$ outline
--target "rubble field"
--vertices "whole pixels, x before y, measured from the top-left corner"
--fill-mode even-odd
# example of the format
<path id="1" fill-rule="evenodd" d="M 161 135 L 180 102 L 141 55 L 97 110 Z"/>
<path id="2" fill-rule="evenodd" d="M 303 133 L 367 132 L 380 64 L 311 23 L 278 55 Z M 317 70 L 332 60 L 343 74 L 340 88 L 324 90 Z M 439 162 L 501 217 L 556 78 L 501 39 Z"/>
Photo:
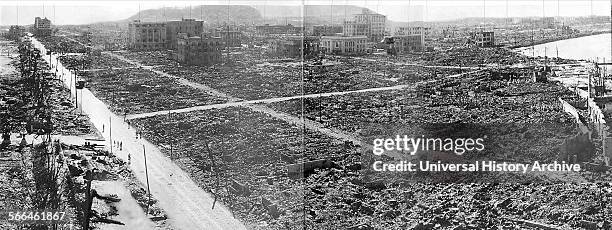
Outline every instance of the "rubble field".
<path id="1" fill-rule="evenodd" d="M 51 121 L 54 128 L 52 134 L 71 135 L 86 135 L 95 133 L 93 126 L 85 115 L 81 115 L 75 107 L 73 101 L 71 100 L 69 90 L 65 88 L 59 80 L 51 80 L 47 82 L 47 88 L 49 95 L 47 102 L 51 109 Z M 17 73 L 10 75 L 4 75 L 0 77 L 0 104 L 0 108 L 7 109 L 6 120 L 1 121 L 6 127 L 12 129 L 13 132 L 21 132 L 21 124 L 30 122 L 35 107 L 32 103 L 32 96 L 29 92 L 28 80 L 19 76 Z M 47 68 L 45 63 L 40 62 L 40 68 Z M 12 63 L 19 69 L 17 62 Z"/>
<path id="2" fill-rule="evenodd" d="M 119 114 L 143 113 L 191 107 L 201 105 L 214 104 L 226 102 L 226 100 L 206 93 L 200 90 L 183 85 L 172 79 L 158 75 L 151 71 L 140 69 L 129 69 L 127 70 L 114 70 L 87 72 L 83 74 L 83 78 L 87 81 L 87 88 L 91 90 L 96 96 L 107 103 L 111 109 Z"/>
<path id="3" fill-rule="evenodd" d="M 336 64 L 322 66 L 312 63 L 303 63 L 298 60 L 286 59 L 268 59 L 264 60 L 256 59 L 249 60 L 244 56 L 255 56 L 247 51 L 239 53 L 245 55 L 230 54 L 233 62 L 227 65 L 220 64 L 206 67 L 194 66 L 184 66 L 169 58 L 168 54 L 162 51 L 151 51 L 149 52 L 125 52 L 120 54 L 127 58 L 140 62 L 144 65 L 152 66 L 156 69 L 175 76 L 206 85 L 232 96 L 248 100 L 294 96 L 304 94 L 310 94 L 356 90 L 413 83 L 461 73 L 460 69 L 436 68 L 431 68 L 416 66 L 372 65 L 370 61 L 355 59 L 345 59 L 330 57 L 330 61 Z"/>
<path id="4" fill-rule="evenodd" d="M 400 66 L 382 65 L 368 66 L 365 60 L 343 60 L 347 63 L 340 62 L 331 66 L 322 67 L 314 65 L 305 66 L 302 73 L 302 65 L 299 61 L 289 62 L 240 63 L 230 67 L 220 66 L 205 67 L 189 66 L 181 66 L 176 63 L 155 68 L 167 73 L 185 78 L 191 81 L 204 84 L 233 96 L 249 100 L 322 93 L 348 91 L 393 86 L 440 78 L 446 76 L 460 73 L 460 70 L 421 67 L 417 66 Z"/>
<path id="5" fill-rule="evenodd" d="M 118 54 L 127 58 L 138 62 L 143 65 L 148 66 L 166 65 L 170 65 L 177 61 L 172 60 L 170 52 L 162 51 L 126 51 L 118 53 Z"/>
<path id="6" fill-rule="evenodd" d="M 3 160 L 0 163 L 0 206 L 5 210 L 24 210 L 33 207 L 31 197 L 34 190 L 32 186 L 34 182 L 32 176 L 32 172 L 23 164 L 22 159 L 30 158 L 31 154 L 28 152 L 20 152 L 16 150 L 4 150 L 0 151 Z M 15 229 L 19 226 L 17 224 L 4 221 L 0 223 L 0 229 Z"/>
<path id="7" fill-rule="evenodd" d="M 69 69 L 71 68 L 75 68 L 79 70 L 100 69 L 120 68 L 129 67 L 134 67 L 134 65 L 128 63 L 108 54 L 102 53 L 99 55 L 90 54 L 72 55 L 66 55 L 59 57 L 60 62 Z"/>
<path id="8" fill-rule="evenodd" d="M 321 134 L 303 130 L 297 127 L 245 108 L 232 107 L 228 108 L 138 119 L 133 122 L 142 132 L 145 138 L 164 147 L 163 152 L 171 157 L 203 187 L 217 194 L 226 205 L 252 229 L 287 228 L 332 229 L 485 229 L 503 225 L 504 229 L 538 229 L 524 224 L 523 220 L 570 226 L 574 229 L 584 225 L 604 225 L 610 203 L 592 197 L 609 197 L 612 186 L 608 184 L 544 183 L 542 178 L 533 178 L 533 183 L 422 183 L 386 175 L 366 175 L 360 170 L 362 157 L 358 146 L 331 139 Z M 287 165 L 306 160 L 326 159 L 333 162 L 333 167 L 317 169 L 303 177 L 291 178 Z M 248 197 L 228 192 L 233 180 L 249 188 L 250 193 Z M 256 206 L 262 198 L 276 205 L 279 211 L 278 218 L 264 206 Z M 212 169 L 214 164 L 220 171 L 220 189 L 216 189 L 217 181 Z M 174 151 L 170 155 L 170 143 Z M 209 143 L 210 153 L 205 144 Z"/>
<path id="9" fill-rule="evenodd" d="M 337 171 L 324 171 L 306 178 L 306 209 L 307 215 L 305 225 L 305 229 L 407 229 L 414 230 L 427 229 L 609 229 L 612 225 L 609 220 L 611 204 L 612 184 L 536 183 L 525 184 L 507 183 L 447 183 L 437 184 L 417 183 L 399 184 L 391 182 L 366 183 L 356 175 Z M 531 221 L 540 225 L 526 224 L 523 220 Z M 558 228 L 549 226 L 562 226 Z"/>
<path id="10" fill-rule="evenodd" d="M 90 51 L 90 49 L 81 44 L 70 39 L 64 36 L 47 36 L 45 37 L 40 37 L 36 38 L 46 47 L 46 49 L 51 51 L 55 53 L 86 53 Z"/>
<path id="11" fill-rule="evenodd" d="M 495 63 L 495 65 L 511 65 L 524 63 L 528 63 L 530 58 L 506 48 L 486 48 L 466 46 L 458 46 L 450 48 L 418 53 L 407 53 L 392 57 L 385 55 L 368 55 L 363 57 L 383 61 L 387 61 L 412 64 L 439 66 L 473 67 L 490 65 L 491 63 Z"/>
<path id="12" fill-rule="evenodd" d="M 157 200 L 153 197 L 149 200 L 146 190 L 146 185 L 142 184 L 135 176 L 127 163 L 115 156 L 104 150 L 99 150 L 87 145 L 70 145 L 62 144 L 63 154 L 66 158 L 66 163 L 70 172 L 67 176 L 70 180 L 70 185 L 72 190 L 70 196 L 70 202 L 76 207 L 85 207 L 85 194 L 86 190 L 85 175 L 85 171 L 90 167 L 95 169 L 92 174 L 93 181 L 120 181 L 130 193 L 144 212 L 147 210 L 147 204 L 149 201 L 149 213 L 154 219 L 159 229 L 171 229 L 166 220 L 167 216 L 164 210 L 159 207 Z M 116 211 L 115 203 L 106 201 L 101 199 L 95 199 L 92 209 L 94 213 L 95 218 L 106 218 L 112 220 L 118 215 Z M 105 223 L 92 221 L 93 226 L 104 228 Z M 112 196 L 116 194 L 99 194 L 105 196 Z M 81 208 L 78 211 L 82 213 L 85 209 Z M 79 216 L 82 220 L 83 215 Z"/>
<path id="13" fill-rule="evenodd" d="M 502 80 L 491 80 L 489 75 L 473 74 L 478 79 L 466 78 L 449 80 L 420 86 L 413 90 L 394 90 L 315 98 L 306 98 L 302 100 L 295 100 L 273 103 L 269 105 L 276 110 L 300 117 L 304 114 L 305 118 L 321 123 L 326 127 L 346 132 L 372 143 L 372 139 L 399 134 L 427 134 L 433 137 L 444 137 L 462 135 L 473 137 L 487 136 L 487 145 L 494 148 L 482 154 L 526 161 L 533 160 L 550 160 L 556 158 L 560 147 L 564 140 L 577 132 L 573 118 L 562 110 L 558 98 L 573 94 L 558 83 L 535 83 L 527 81 L 517 81 L 512 84 Z M 448 124 L 473 124 L 454 127 Z"/>
<path id="14" fill-rule="evenodd" d="M 306 160 L 325 159 L 336 160 L 356 158 L 356 147 L 334 140 L 315 132 L 305 132 L 300 128 L 264 114 L 240 107 L 231 107 L 223 109 L 217 109 L 155 117 L 133 120 L 133 124 L 143 133 L 143 137 L 163 147 L 162 151 L 173 159 L 202 187 L 213 192 L 244 221 L 253 229 L 301 228 L 304 204 L 302 198 L 304 185 L 302 180 L 290 178 L 287 173 L 287 165 Z M 228 192 L 233 180 L 249 188 L 250 195 L 246 196 Z M 220 172 L 220 189 L 216 188 L 216 176 L 210 167 L 217 167 Z M 279 211 L 270 211 L 270 206 L 276 206 Z M 171 143 L 173 151 L 171 155 L 170 150 Z M 209 148 L 205 147 L 208 142 Z"/>
<path id="15" fill-rule="evenodd" d="M 571 122 L 571 117 L 561 110 L 558 98 L 573 96 L 571 92 L 558 83 L 553 82 L 545 83 L 534 83 L 527 80 L 519 80 L 512 83 L 505 80 L 493 80 L 490 75 L 481 73 L 474 73 L 461 78 L 447 79 L 420 85 L 413 89 L 383 91 L 314 98 L 305 98 L 303 107 L 306 118 L 320 122 L 328 126 L 349 132 L 360 132 L 365 129 L 358 124 L 410 122 L 415 123 L 452 123 L 456 122 L 471 123 L 532 123 Z M 277 110 L 298 116 L 302 115 L 302 105 L 299 99 L 270 104 Z"/>

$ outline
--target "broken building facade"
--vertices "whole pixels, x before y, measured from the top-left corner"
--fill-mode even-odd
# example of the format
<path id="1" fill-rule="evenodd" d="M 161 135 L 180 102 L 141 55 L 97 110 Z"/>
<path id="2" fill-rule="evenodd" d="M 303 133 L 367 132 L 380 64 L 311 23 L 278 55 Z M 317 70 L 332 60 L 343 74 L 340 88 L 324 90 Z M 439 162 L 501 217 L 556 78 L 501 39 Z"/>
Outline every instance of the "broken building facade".
<path id="1" fill-rule="evenodd" d="M 483 31 L 481 32 L 476 32 L 471 34 L 471 40 L 476 46 L 481 47 L 491 47 L 495 46 L 495 39 L 494 32 L 490 31 Z"/>
<path id="2" fill-rule="evenodd" d="M 416 35 L 398 35 L 385 38 L 386 49 L 388 54 L 399 54 L 411 52 L 420 52 L 425 50 L 424 40 L 424 36 L 420 34 Z"/>
<path id="3" fill-rule="evenodd" d="M 175 55 L 175 60 L 186 65 L 196 65 L 205 66 L 214 64 L 220 62 L 222 45 L 221 39 L 217 37 L 205 36 L 207 35 L 189 37 L 184 33 L 180 33 L 177 37 L 177 47 Z"/>
<path id="4" fill-rule="evenodd" d="M 264 24 L 266 25 L 256 26 L 256 31 L 257 35 L 263 36 L 274 35 L 297 35 L 302 34 L 303 28 L 304 27 L 296 27 L 290 24 L 284 25 L 274 25 Z"/>
<path id="5" fill-rule="evenodd" d="M 320 50 L 320 41 L 318 37 L 312 36 L 289 36 L 274 40 L 271 45 L 274 55 L 284 57 L 288 57 L 295 58 L 303 56 L 306 59 L 310 58 L 315 57 L 319 54 Z"/>
<path id="6" fill-rule="evenodd" d="M 166 23 L 154 22 L 140 22 L 138 19 L 128 25 L 128 48 L 132 50 L 161 50 L 165 49 L 167 44 L 166 41 L 167 36 L 166 27 Z"/>
<path id="7" fill-rule="evenodd" d="M 350 21 L 344 21 L 343 28 L 343 34 L 346 36 L 364 36 L 368 37 L 369 41 L 377 43 L 383 39 L 385 34 L 386 16 L 384 15 L 372 12 L 366 9 L 364 9 L 361 14 L 354 15 L 354 19 Z"/>
<path id="8" fill-rule="evenodd" d="M 12 26 L 11 25 L 8 31 L 5 35 L 5 37 L 12 40 L 16 40 L 20 37 L 24 36 L 25 32 L 25 28 L 21 26 L 15 25 Z"/>
<path id="9" fill-rule="evenodd" d="M 35 22 L 33 26 L 33 31 L 34 35 L 40 37 L 51 36 L 52 34 L 51 22 L 49 19 L 45 18 L 35 17 Z"/>
<path id="10" fill-rule="evenodd" d="M 424 39 L 432 38 L 431 37 L 432 30 L 430 27 L 418 26 L 400 26 L 402 27 L 397 27 L 394 34 L 397 35 L 423 35 Z"/>
<path id="11" fill-rule="evenodd" d="M 320 44 L 321 50 L 324 53 L 332 54 L 349 55 L 355 55 L 364 54 L 368 51 L 370 42 L 368 41 L 368 37 L 364 36 L 322 36 Z"/>
<path id="12" fill-rule="evenodd" d="M 168 21 L 166 24 L 166 48 L 175 50 L 177 46 L 177 37 L 179 33 L 185 33 L 189 37 L 195 36 L 199 36 L 203 31 L 203 21 L 197 21 L 194 19 L 184 19 L 184 18 L 180 21 Z"/>
<path id="13" fill-rule="evenodd" d="M 315 25 L 314 27 L 313 25 L 312 35 L 315 36 L 332 36 L 340 34 L 343 32 L 343 26 L 337 25 Z"/>
<path id="14" fill-rule="evenodd" d="M 218 28 L 211 31 L 211 35 L 214 37 L 219 37 L 225 47 L 241 47 L 244 36 L 242 32 L 237 30 L 233 30 L 228 27 L 224 27 L 226 28 Z"/>

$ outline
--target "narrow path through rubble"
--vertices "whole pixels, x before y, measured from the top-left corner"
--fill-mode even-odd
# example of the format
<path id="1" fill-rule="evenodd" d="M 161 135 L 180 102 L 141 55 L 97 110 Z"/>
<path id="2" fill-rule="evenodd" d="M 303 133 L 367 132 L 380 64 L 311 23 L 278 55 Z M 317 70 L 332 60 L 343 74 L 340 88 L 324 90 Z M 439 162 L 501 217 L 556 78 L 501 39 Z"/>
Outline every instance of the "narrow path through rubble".
<path id="1" fill-rule="evenodd" d="M 80 72 L 94 72 L 101 71 L 118 70 L 136 69 L 138 69 L 141 67 L 117 67 L 115 68 L 104 68 L 92 69 L 80 70 Z"/>
<path id="2" fill-rule="evenodd" d="M 360 57 L 348 57 L 348 58 L 367 61 L 374 62 L 385 62 L 391 64 L 398 65 L 411 66 L 415 66 L 429 68 L 437 68 L 456 69 L 482 69 L 481 67 L 467 66 L 449 66 L 429 65 L 418 64 L 414 63 L 398 62 L 389 61 L 372 59 Z M 343 56 L 338 56 L 336 57 L 343 58 L 347 58 Z"/>
<path id="3" fill-rule="evenodd" d="M 156 73 L 169 78 L 177 79 L 181 84 L 195 88 L 220 97 L 226 98 L 230 101 L 226 103 L 193 107 L 174 110 L 170 110 L 147 113 L 128 115 L 125 119 L 132 119 L 143 118 L 171 113 L 182 113 L 202 110 L 222 108 L 233 106 L 243 106 L 251 109 L 255 111 L 261 112 L 294 125 L 325 134 L 325 135 L 345 141 L 350 141 L 361 146 L 365 146 L 357 137 L 349 133 L 339 130 L 331 128 L 326 128 L 321 124 L 317 122 L 276 111 L 265 106 L 256 104 L 261 104 L 285 101 L 294 99 L 307 98 L 325 97 L 357 93 L 371 92 L 389 90 L 412 89 L 421 84 L 425 84 L 438 81 L 439 80 L 429 80 L 407 85 L 400 85 L 388 87 L 382 87 L 351 91 L 346 91 L 326 93 L 303 95 L 246 101 L 242 99 L 225 94 L 205 85 L 189 81 L 189 80 L 179 77 L 157 70 L 150 70 Z M 109 52 L 113 56 L 134 65 L 142 66 L 142 64 L 118 54 Z M 469 74 L 478 72 L 484 70 L 472 70 L 474 71 L 447 76 L 443 79 L 449 79 L 463 76 Z"/>
<path id="4" fill-rule="evenodd" d="M 371 92 L 394 90 L 414 90 L 418 85 L 431 83 L 439 80 L 429 80 L 411 84 L 407 84 L 385 87 L 381 87 L 358 90 L 333 92 L 301 95 L 285 97 L 281 97 L 244 101 L 239 98 L 229 96 L 223 93 L 217 95 L 232 100 L 226 103 L 215 104 L 199 106 L 177 109 L 127 115 L 125 118 L 129 120 L 169 114 L 170 113 L 184 113 L 202 110 L 217 109 L 235 106 L 248 106 L 252 104 L 266 104 L 291 100 L 305 98 L 313 98 L 337 96 L 352 94 Z M 185 85 L 204 90 L 209 89 L 211 88 L 201 84 L 190 82 L 187 80 L 161 72 L 165 76 L 179 79 L 184 82 Z M 482 71 L 483 70 L 475 70 L 469 72 L 447 76 L 445 79 L 450 79 Z"/>
<path id="5" fill-rule="evenodd" d="M 397 85 L 397 86 L 374 88 L 366 89 L 362 90 L 346 91 L 326 93 L 312 94 L 296 96 L 282 97 L 244 101 L 240 101 L 216 104 L 200 106 L 171 110 L 159 111 L 146 113 L 136 114 L 127 115 L 127 119 L 134 119 L 143 118 L 171 113 L 182 113 L 196 111 L 201 110 L 216 109 L 229 107 L 236 106 L 245 106 L 251 104 L 266 104 L 291 100 L 303 98 L 311 98 L 326 97 L 343 95 L 357 93 L 372 92 L 390 90 L 395 90 L 413 88 L 415 85 Z"/>

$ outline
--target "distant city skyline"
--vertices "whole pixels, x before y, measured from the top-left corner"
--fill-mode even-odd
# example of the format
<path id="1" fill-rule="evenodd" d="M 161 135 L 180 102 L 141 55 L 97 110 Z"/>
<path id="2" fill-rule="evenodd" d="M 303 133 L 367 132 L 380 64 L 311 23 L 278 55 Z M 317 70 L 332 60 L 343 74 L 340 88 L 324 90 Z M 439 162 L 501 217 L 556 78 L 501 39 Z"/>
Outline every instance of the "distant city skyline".
<path id="1" fill-rule="evenodd" d="M 367 8 L 385 15 L 391 21 L 437 21 L 452 20 L 470 17 L 520 17 L 587 16 L 591 15 L 604 16 L 610 16 L 611 8 L 609 0 L 580 0 L 576 1 L 562 0 L 526 1 L 508 0 L 445 1 L 441 0 L 362 0 L 358 1 L 348 0 L 304 0 L 305 5 L 352 5 Z M 290 0 L 286 1 L 268 0 L 247 1 L 229 0 L 221 1 L 217 0 L 195 1 L 54 1 L 29 1 L 0 1 L 0 25 L 26 25 L 34 23 L 34 17 L 46 17 L 52 20 L 53 24 L 88 24 L 97 22 L 122 20 L 134 15 L 140 10 L 154 9 L 165 7 L 187 7 L 201 5 L 248 5 L 252 6 L 273 5 L 301 6 L 302 1 Z M 267 12 L 264 16 L 268 17 L 273 16 L 275 12 Z"/>

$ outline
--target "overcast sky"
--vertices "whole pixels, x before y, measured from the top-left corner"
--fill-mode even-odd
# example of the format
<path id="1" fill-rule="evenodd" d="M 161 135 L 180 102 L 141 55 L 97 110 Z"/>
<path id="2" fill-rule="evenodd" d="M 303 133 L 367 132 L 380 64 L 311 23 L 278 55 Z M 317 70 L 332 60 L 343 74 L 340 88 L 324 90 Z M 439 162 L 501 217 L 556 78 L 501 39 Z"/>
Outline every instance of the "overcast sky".
<path id="1" fill-rule="evenodd" d="M 36 16 L 44 16 L 51 19 L 54 24 L 85 24 L 102 21 L 111 21 L 124 19 L 135 14 L 140 10 L 164 7 L 186 7 L 198 5 L 290 5 L 299 6 L 303 3 L 310 5 L 350 5 L 363 6 L 387 15 L 389 20 L 400 21 L 430 21 L 449 20 L 467 17 L 502 17 L 551 16 L 569 16 L 610 15 L 611 11 L 610 0 L 520 0 L 417 0 L 260 0 L 251 1 L 227 0 L 175 1 L 75 1 L 30 1 L 26 0 L 16 1 L 0 1 L 0 25 L 25 24 L 32 24 Z"/>

